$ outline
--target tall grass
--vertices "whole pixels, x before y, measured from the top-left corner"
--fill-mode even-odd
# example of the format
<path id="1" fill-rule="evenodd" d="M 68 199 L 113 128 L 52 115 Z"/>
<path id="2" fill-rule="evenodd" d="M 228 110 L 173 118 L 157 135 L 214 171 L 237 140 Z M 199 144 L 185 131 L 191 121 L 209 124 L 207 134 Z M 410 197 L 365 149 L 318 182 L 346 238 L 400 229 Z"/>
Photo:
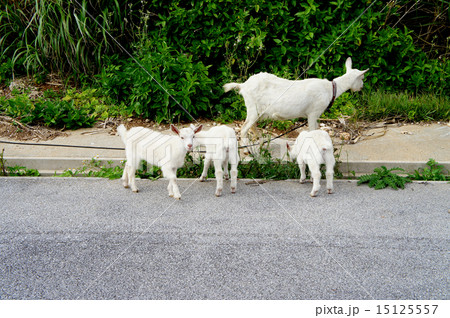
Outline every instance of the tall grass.
<path id="1" fill-rule="evenodd" d="M 380 90 L 362 93 L 358 98 L 359 102 L 356 108 L 356 116 L 358 119 L 371 120 L 377 120 L 395 117 L 403 120 L 412 121 L 421 121 L 450 120 L 450 96 L 442 95 L 425 94 L 415 95 L 405 92 L 391 92 Z"/>
<path id="2" fill-rule="evenodd" d="M 117 52 L 117 47 L 106 33 L 108 31 L 120 39 L 126 27 L 129 7 L 117 0 L 107 1 L 77 0 L 81 7 L 75 1 L 57 0 L 26 0 L 22 1 L 10 1 L 0 8 L 0 48 L 1 56 L 7 56 L 12 57 L 13 65 L 17 68 L 24 66 L 27 72 L 34 73 L 57 71 L 70 74 L 83 74 L 90 75 L 96 73 L 102 62 L 102 55 Z M 88 12 L 96 18 L 94 22 Z M 126 39 L 121 38 L 126 44 Z"/>

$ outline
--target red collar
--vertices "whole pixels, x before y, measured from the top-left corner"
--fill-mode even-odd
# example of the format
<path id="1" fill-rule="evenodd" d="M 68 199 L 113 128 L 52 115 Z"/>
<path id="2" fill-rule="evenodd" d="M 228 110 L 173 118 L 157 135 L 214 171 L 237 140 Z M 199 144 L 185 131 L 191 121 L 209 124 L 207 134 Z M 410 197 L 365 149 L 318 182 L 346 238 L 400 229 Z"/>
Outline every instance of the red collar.
<path id="1" fill-rule="evenodd" d="M 335 100 L 336 96 L 337 87 L 335 82 L 333 79 L 332 83 L 333 95 L 331 100 L 325 111 L 325 112 L 329 111 L 333 104 Z"/>

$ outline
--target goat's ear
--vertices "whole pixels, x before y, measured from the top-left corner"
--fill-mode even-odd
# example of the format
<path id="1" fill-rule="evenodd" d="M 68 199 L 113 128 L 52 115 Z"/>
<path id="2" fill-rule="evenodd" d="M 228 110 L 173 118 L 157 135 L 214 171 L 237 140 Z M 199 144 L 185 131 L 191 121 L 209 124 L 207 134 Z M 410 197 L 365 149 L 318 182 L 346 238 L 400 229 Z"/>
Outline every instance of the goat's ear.
<path id="1" fill-rule="evenodd" d="M 363 70 L 361 74 L 365 74 L 368 70 L 369 72 L 369 68 L 365 70 Z"/>
<path id="2" fill-rule="evenodd" d="M 203 126 L 202 124 L 200 125 L 196 128 L 194 129 L 194 133 L 196 133 L 202 130 Z"/>
<path id="3" fill-rule="evenodd" d="M 171 125 L 170 127 L 173 132 L 175 132 L 178 136 L 180 134 L 179 129 L 178 131 L 177 127 L 172 124 Z"/>
<path id="4" fill-rule="evenodd" d="M 346 70 L 347 74 L 352 68 L 352 61 L 351 57 L 348 57 L 345 63 Z"/>

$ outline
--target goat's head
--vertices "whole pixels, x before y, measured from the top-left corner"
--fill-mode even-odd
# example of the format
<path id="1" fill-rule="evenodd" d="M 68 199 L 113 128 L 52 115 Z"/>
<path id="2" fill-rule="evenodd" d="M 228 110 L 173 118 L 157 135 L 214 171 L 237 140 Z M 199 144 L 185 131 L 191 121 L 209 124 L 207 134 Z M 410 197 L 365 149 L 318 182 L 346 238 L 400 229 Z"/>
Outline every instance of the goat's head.
<path id="1" fill-rule="evenodd" d="M 189 152 L 193 151 L 194 142 L 195 134 L 201 130 L 202 129 L 202 125 L 192 128 L 193 124 L 192 126 L 187 128 L 177 129 L 172 123 L 171 128 L 171 130 L 177 134 L 180 138 L 182 142 L 185 149 Z"/>
<path id="2" fill-rule="evenodd" d="M 293 150 L 295 149 L 293 149 L 295 145 L 296 144 L 291 144 L 288 142 L 286 142 L 287 153 L 288 157 L 289 155 L 288 160 L 292 161 L 296 160 L 296 156 L 297 157 Z"/>
<path id="3" fill-rule="evenodd" d="M 346 61 L 345 65 L 346 69 L 346 75 L 348 75 L 350 79 L 350 89 L 353 91 L 359 91 L 363 88 L 363 83 L 364 75 L 369 69 L 362 71 L 356 69 L 352 69 L 352 60 L 349 56 Z"/>

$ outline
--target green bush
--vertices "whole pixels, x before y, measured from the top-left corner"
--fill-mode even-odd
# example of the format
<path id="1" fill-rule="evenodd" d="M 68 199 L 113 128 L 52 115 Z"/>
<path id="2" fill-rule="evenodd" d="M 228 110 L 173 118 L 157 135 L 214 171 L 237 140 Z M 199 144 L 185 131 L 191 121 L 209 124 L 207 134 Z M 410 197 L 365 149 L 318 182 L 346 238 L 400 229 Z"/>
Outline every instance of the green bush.
<path id="1" fill-rule="evenodd" d="M 287 1 L 281 2 L 249 0 L 237 3 L 221 2 L 207 0 L 188 3 L 182 1 L 154 2 L 149 10 L 159 12 L 158 18 L 154 19 L 149 32 L 155 32 L 176 50 L 190 53 L 207 65 L 213 65 L 211 73 L 218 84 L 232 80 L 245 80 L 249 75 L 262 71 L 267 71 L 293 79 L 298 77 L 350 24 L 368 5 L 366 2 L 356 1 Z M 406 89 L 413 92 L 430 91 L 437 93 L 448 91 L 449 85 L 444 79 L 448 76 L 450 65 L 445 57 L 430 61 L 424 53 L 416 47 L 410 30 L 390 27 L 387 18 L 395 21 L 400 5 L 381 12 L 386 3 L 379 2 L 369 10 L 321 57 L 305 75 L 307 77 L 324 77 L 331 78 L 342 74 L 344 61 L 347 56 L 353 56 L 356 68 L 372 68 L 368 75 L 370 87 L 388 87 L 392 89 Z"/>
<path id="2" fill-rule="evenodd" d="M 24 124 L 28 124 L 32 123 L 35 119 L 35 106 L 33 102 L 29 99 L 28 95 L 24 93 L 20 94 L 16 92 L 12 92 L 15 96 L 12 98 L 8 99 L 4 96 L 0 96 L 0 113 L 15 118 L 19 120 Z"/>
<path id="3" fill-rule="evenodd" d="M 361 69 L 370 68 L 365 84 L 365 90 L 393 92 L 405 91 L 413 95 L 428 93 L 448 97 L 450 91 L 448 45 L 442 26 L 448 24 L 448 2 L 434 0 L 422 1 L 418 7 L 415 0 L 384 2 L 348 0 L 267 1 L 261 0 L 225 1 L 207 0 L 189 1 L 137 0 L 122 2 L 116 0 L 80 1 L 82 9 L 73 1 L 51 0 L 32 0 L 28 1 L 10 1 L 0 8 L 0 50 L 2 54 L 0 76 L 10 76 L 12 67 L 18 73 L 28 70 L 41 82 L 49 72 L 59 71 L 70 77 L 82 78 L 90 84 L 91 74 L 101 73 L 96 79 L 103 90 L 112 99 L 107 103 L 126 108 L 123 112 L 161 121 L 190 119 L 177 104 L 176 100 L 195 117 L 219 117 L 220 122 L 245 118 L 245 107 L 242 98 L 236 94 L 223 94 L 222 85 L 230 81 L 245 81 L 250 75 L 264 71 L 289 79 L 316 77 L 332 79 L 343 74 L 345 57 L 352 56 L 355 67 Z M 353 113 L 358 106 L 351 95 L 337 105 L 330 115 Z M 149 71 L 149 75 L 124 53 L 106 32 L 111 33 Z M 347 28 L 370 4 L 370 9 L 340 37 Z M 408 117 L 415 118 L 434 117 L 414 111 Z M 149 78 L 151 74 L 165 89 Z M 90 18 L 87 12 L 92 13 L 96 20 Z M 165 88 L 174 99 L 167 95 Z"/>
<path id="4" fill-rule="evenodd" d="M 150 41 L 146 40 L 135 47 L 134 52 L 139 64 L 132 59 L 120 60 L 116 57 L 108 58 L 108 66 L 98 75 L 98 81 L 103 93 L 109 96 L 114 100 L 125 105 L 129 113 L 152 119 L 158 122 L 186 119 L 193 120 L 178 106 L 178 102 L 194 117 L 211 115 L 211 107 L 210 100 L 212 96 L 211 90 L 213 82 L 208 76 L 208 67 L 201 62 L 193 62 L 193 57 L 188 54 L 180 53 L 172 49 L 164 42 Z"/>
<path id="5" fill-rule="evenodd" d="M 50 127 L 71 129 L 75 129 L 85 127 L 90 127 L 95 123 L 96 119 L 93 114 L 93 110 L 86 106 L 76 105 L 72 99 L 71 101 L 56 99 L 47 99 L 43 98 L 33 101 L 25 93 L 15 95 L 11 98 L 0 97 L 0 113 L 17 119 L 24 124 L 43 124 Z"/>

